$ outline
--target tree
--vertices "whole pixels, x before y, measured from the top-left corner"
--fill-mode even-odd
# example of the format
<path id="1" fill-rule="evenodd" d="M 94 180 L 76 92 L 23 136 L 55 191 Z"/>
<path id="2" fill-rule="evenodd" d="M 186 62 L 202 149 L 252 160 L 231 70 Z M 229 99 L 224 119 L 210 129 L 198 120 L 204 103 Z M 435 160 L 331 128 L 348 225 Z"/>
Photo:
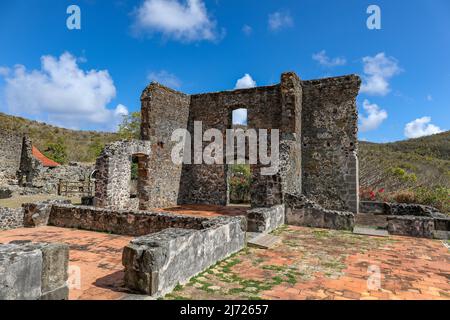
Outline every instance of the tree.
<path id="1" fill-rule="evenodd" d="M 44 153 L 47 157 L 60 164 L 64 164 L 66 163 L 68 159 L 67 150 L 65 143 L 62 137 L 58 137 L 56 143 L 48 143 L 46 147 L 46 151 Z"/>
<path id="2" fill-rule="evenodd" d="M 88 153 L 89 151 L 89 159 L 95 160 L 95 159 L 99 157 L 105 146 L 104 143 L 101 142 L 100 139 L 96 138 L 89 144 Z"/>
<path id="3" fill-rule="evenodd" d="M 123 118 L 122 122 L 119 126 L 118 134 L 120 138 L 126 140 L 139 139 L 140 137 L 141 116 L 140 112 L 132 112 L 131 114 L 123 116 Z"/>

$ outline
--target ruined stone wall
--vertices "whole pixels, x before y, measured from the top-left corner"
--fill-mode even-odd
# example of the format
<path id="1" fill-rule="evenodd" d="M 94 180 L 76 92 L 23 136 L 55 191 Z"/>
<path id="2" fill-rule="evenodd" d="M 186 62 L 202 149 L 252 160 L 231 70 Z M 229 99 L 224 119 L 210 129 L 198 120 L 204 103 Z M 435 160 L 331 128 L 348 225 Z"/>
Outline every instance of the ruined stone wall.
<path id="1" fill-rule="evenodd" d="M 19 169 L 21 153 L 23 136 L 9 131 L 2 131 L 0 134 L 0 184 L 5 183 L 9 180 L 16 180 L 16 174 Z"/>
<path id="2" fill-rule="evenodd" d="M 135 208 L 135 202 L 130 197 L 131 174 L 132 158 L 134 154 L 144 158 L 141 163 L 147 163 L 147 159 L 150 151 L 150 146 L 148 142 L 144 141 L 132 140 L 134 141 L 119 141 L 106 146 L 97 160 L 95 167 L 97 171 L 96 175 L 95 192 L 95 205 L 102 208 L 110 208 L 119 210 L 126 209 Z M 140 168 L 139 177 L 142 181 L 148 178 L 143 176 L 142 169 Z M 139 180 L 138 182 L 138 194 L 139 192 Z"/>
<path id="3" fill-rule="evenodd" d="M 361 81 L 358 76 L 351 75 L 349 76 L 302 82 L 303 91 L 302 120 L 302 149 L 303 193 L 308 197 L 327 209 L 358 212 L 358 187 L 357 126 L 358 118 L 356 101 Z"/>
<path id="4" fill-rule="evenodd" d="M 173 132 L 178 129 L 186 129 L 189 116 L 189 107 L 190 97 L 186 95 L 170 89 L 155 83 L 153 83 L 144 90 L 141 99 L 142 106 L 141 115 L 142 119 L 141 130 L 141 136 L 142 140 L 150 141 L 151 147 L 151 155 L 145 167 L 139 168 L 146 177 L 142 184 L 138 186 L 142 197 L 141 202 L 141 209 L 168 207 L 177 205 L 182 169 L 182 164 L 175 164 L 172 160 L 172 149 L 179 142 L 171 140 Z"/>
<path id="5" fill-rule="evenodd" d="M 206 130 L 214 128 L 221 131 L 226 143 L 226 130 L 232 127 L 232 114 L 233 110 L 242 108 L 247 109 L 248 128 L 265 129 L 279 129 L 281 122 L 281 100 L 279 85 L 273 86 L 231 91 L 195 95 L 191 96 L 191 101 L 188 127 L 193 139 L 194 121 L 202 121 L 202 135 Z M 227 168 L 226 164 L 220 165 L 193 164 L 183 166 L 179 203 L 201 203 L 221 205 L 227 205 Z M 252 196 L 252 203 L 265 201 L 278 204 L 281 193 L 281 189 L 278 176 L 261 178 L 258 166 L 252 166 L 253 177 Z M 194 146 L 192 142 L 192 163 L 194 155 Z M 210 142 L 203 142 L 203 150 Z"/>
<path id="6" fill-rule="evenodd" d="M 197 230 L 204 229 L 204 223 L 207 223 L 209 219 L 200 217 L 180 215 L 173 213 L 165 213 L 153 211 L 114 210 L 97 208 L 68 205 L 53 205 L 48 220 L 48 225 L 59 227 L 80 229 L 101 232 L 107 232 L 120 235 L 137 236 L 142 236 L 158 232 L 168 228 L 172 228 L 193 229 Z"/>
<path id="7" fill-rule="evenodd" d="M 22 208 L 16 208 L 18 209 L 0 207 L 0 230 L 4 230 L 20 228 L 24 226 L 24 212 Z"/>

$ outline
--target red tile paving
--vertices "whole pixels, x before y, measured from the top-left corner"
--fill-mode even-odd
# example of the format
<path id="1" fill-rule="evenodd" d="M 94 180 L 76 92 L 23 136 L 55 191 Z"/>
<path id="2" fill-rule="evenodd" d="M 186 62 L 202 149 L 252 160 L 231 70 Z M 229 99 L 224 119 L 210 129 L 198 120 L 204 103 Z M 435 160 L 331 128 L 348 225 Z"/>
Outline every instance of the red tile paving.
<path id="1" fill-rule="evenodd" d="M 155 209 L 156 211 L 167 212 L 172 212 L 178 214 L 205 217 L 230 216 L 239 216 L 244 215 L 245 217 L 247 211 L 251 207 L 243 206 L 227 206 L 205 205 L 184 205 L 168 208 Z"/>
<path id="2" fill-rule="evenodd" d="M 70 260 L 69 267 L 76 272 L 78 266 L 80 273 L 81 287 L 77 288 L 71 288 L 69 296 L 70 300 L 99 300 L 120 299 L 126 295 L 126 290 L 122 289 L 123 279 L 123 269 L 121 261 L 123 248 L 131 241 L 131 237 L 113 235 L 102 233 L 60 228 L 52 227 L 38 227 L 40 228 L 19 229 L 4 231 L 0 231 L 0 243 L 8 243 L 15 240 L 30 240 L 34 242 L 56 242 L 65 243 L 70 246 Z M 69 282 L 77 287 L 77 282 L 75 277 L 75 273 L 69 275 Z"/>
<path id="3" fill-rule="evenodd" d="M 286 227 L 276 232 L 283 239 L 281 244 L 269 250 L 247 248 L 236 255 L 222 262 L 191 280 L 186 286 L 166 297 L 167 299 L 182 298 L 201 300 L 216 299 L 291 299 L 295 300 L 314 299 L 355 300 L 410 299 L 450 299 L 450 252 L 440 241 L 401 237 L 380 238 L 360 236 L 344 232 L 295 227 Z M 70 265 L 79 267 L 81 271 L 81 289 L 70 289 L 70 299 L 119 299 L 128 297 L 128 293 L 123 287 L 123 268 L 121 264 L 122 249 L 132 239 L 128 237 L 86 231 L 48 227 L 42 227 L 33 229 L 19 229 L 0 232 L 0 243 L 7 243 L 14 240 L 31 240 L 37 242 L 62 242 L 70 245 Z M 219 214 L 214 210 L 202 210 L 202 214 Z M 183 207 L 183 213 L 193 210 Z"/>
<path id="4" fill-rule="evenodd" d="M 332 231 L 297 227 L 288 227 L 278 233 L 284 242 L 269 250 L 249 248 L 197 277 L 180 290 L 168 296 L 168 298 L 207 299 L 246 299 L 251 298 L 293 300 L 320 299 L 341 300 L 374 300 L 397 299 L 407 300 L 428 299 L 450 299 L 450 252 L 440 241 L 433 240 L 399 237 L 379 238 L 355 235 L 347 232 Z"/>

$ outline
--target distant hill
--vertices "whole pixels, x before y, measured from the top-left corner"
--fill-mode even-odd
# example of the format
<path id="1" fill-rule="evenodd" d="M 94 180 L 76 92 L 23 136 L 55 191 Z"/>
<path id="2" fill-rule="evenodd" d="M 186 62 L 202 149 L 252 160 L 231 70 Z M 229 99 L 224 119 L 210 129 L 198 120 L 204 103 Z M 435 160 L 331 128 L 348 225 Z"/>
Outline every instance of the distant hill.
<path id="1" fill-rule="evenodd" d="M 66 148 L 68 161 L 83 162 L 94 162 L 99 151 L 106 144 L 119 139 L 117 135 L 118 134 L 92 131 L 81 131 L 65 129 L 39 122 L 0 113 L 0 131 L 7 130 L 22 134 L 26 134 L 31 138 L 34 145 L 44 153 L 50 145 L 62 141 Z"/>
<path id="2" fill-rule="evenodd" d="M 360 142 L 359 152 L 360 166 L 360 189 L 366 192 L 371 190 L 377 192 L 383 189 L 383 193 L 376 198 L 391 197 L 400 202 L 415 202 L 434 206 L 444 212 L 450 213 L 450 131 L 436 135 L 386 144 L 379 144 Z"/>
<path id="3" fill-rule="evenodd" d="M 362 187 L 383 188 L 389 191 L 395 191 L 414 186 L 445 186 L 450 188 L 450 131 L 439 134 L 420 138 L 385 144 L 377 144 L 364 142 L 360 142 L 359 154 L 360 162 L 360 183 Z"/>

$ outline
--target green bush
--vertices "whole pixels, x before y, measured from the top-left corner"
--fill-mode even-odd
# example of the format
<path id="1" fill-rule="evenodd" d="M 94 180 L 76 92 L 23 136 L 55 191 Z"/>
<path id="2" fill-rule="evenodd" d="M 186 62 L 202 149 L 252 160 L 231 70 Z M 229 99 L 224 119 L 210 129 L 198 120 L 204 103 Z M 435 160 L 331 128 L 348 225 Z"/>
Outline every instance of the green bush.
<path id="1" fill-rule="evenodd" d="M 413 183 L 417 182 L 417 178 L 416 174 L 412 173 L 408 173 L 405 169 L 398 167 L 391 168 L 387 169 L 389 173 L 401 181 L 405 182 L 409 182 Z"/>
<path id="2" fill-rule="evenodd" d="M 249 165 L 232 165 L 228 168 L 231 170 L 230 175 L 229 183 L 230 193 L 230 198 L 231 202 L 235 202 L 242 203 L 248 202 L 250 197 L 251 177 L 251 171 Z"/>
<path id="3" fill-rule="evenodd" d="M 438 186 L 433 188 L 427 187 L 420 187 L 414 190 L 415 195 L 418 203 L 435 207 L 441 211 L 446 213 L 450 213 L 450 188 L 445 187 L 441 186 Z"/>
<path id="4" fill-rule="evenodd" d="M 64 164 L 67 163 L 67 149 L 64 141 L 62 138 L 58 138 L 56 142 L 57 143 L 48 143 L 47 146 L 46 150 L 44 153 L 44 155 L 60 164 Z"/>

